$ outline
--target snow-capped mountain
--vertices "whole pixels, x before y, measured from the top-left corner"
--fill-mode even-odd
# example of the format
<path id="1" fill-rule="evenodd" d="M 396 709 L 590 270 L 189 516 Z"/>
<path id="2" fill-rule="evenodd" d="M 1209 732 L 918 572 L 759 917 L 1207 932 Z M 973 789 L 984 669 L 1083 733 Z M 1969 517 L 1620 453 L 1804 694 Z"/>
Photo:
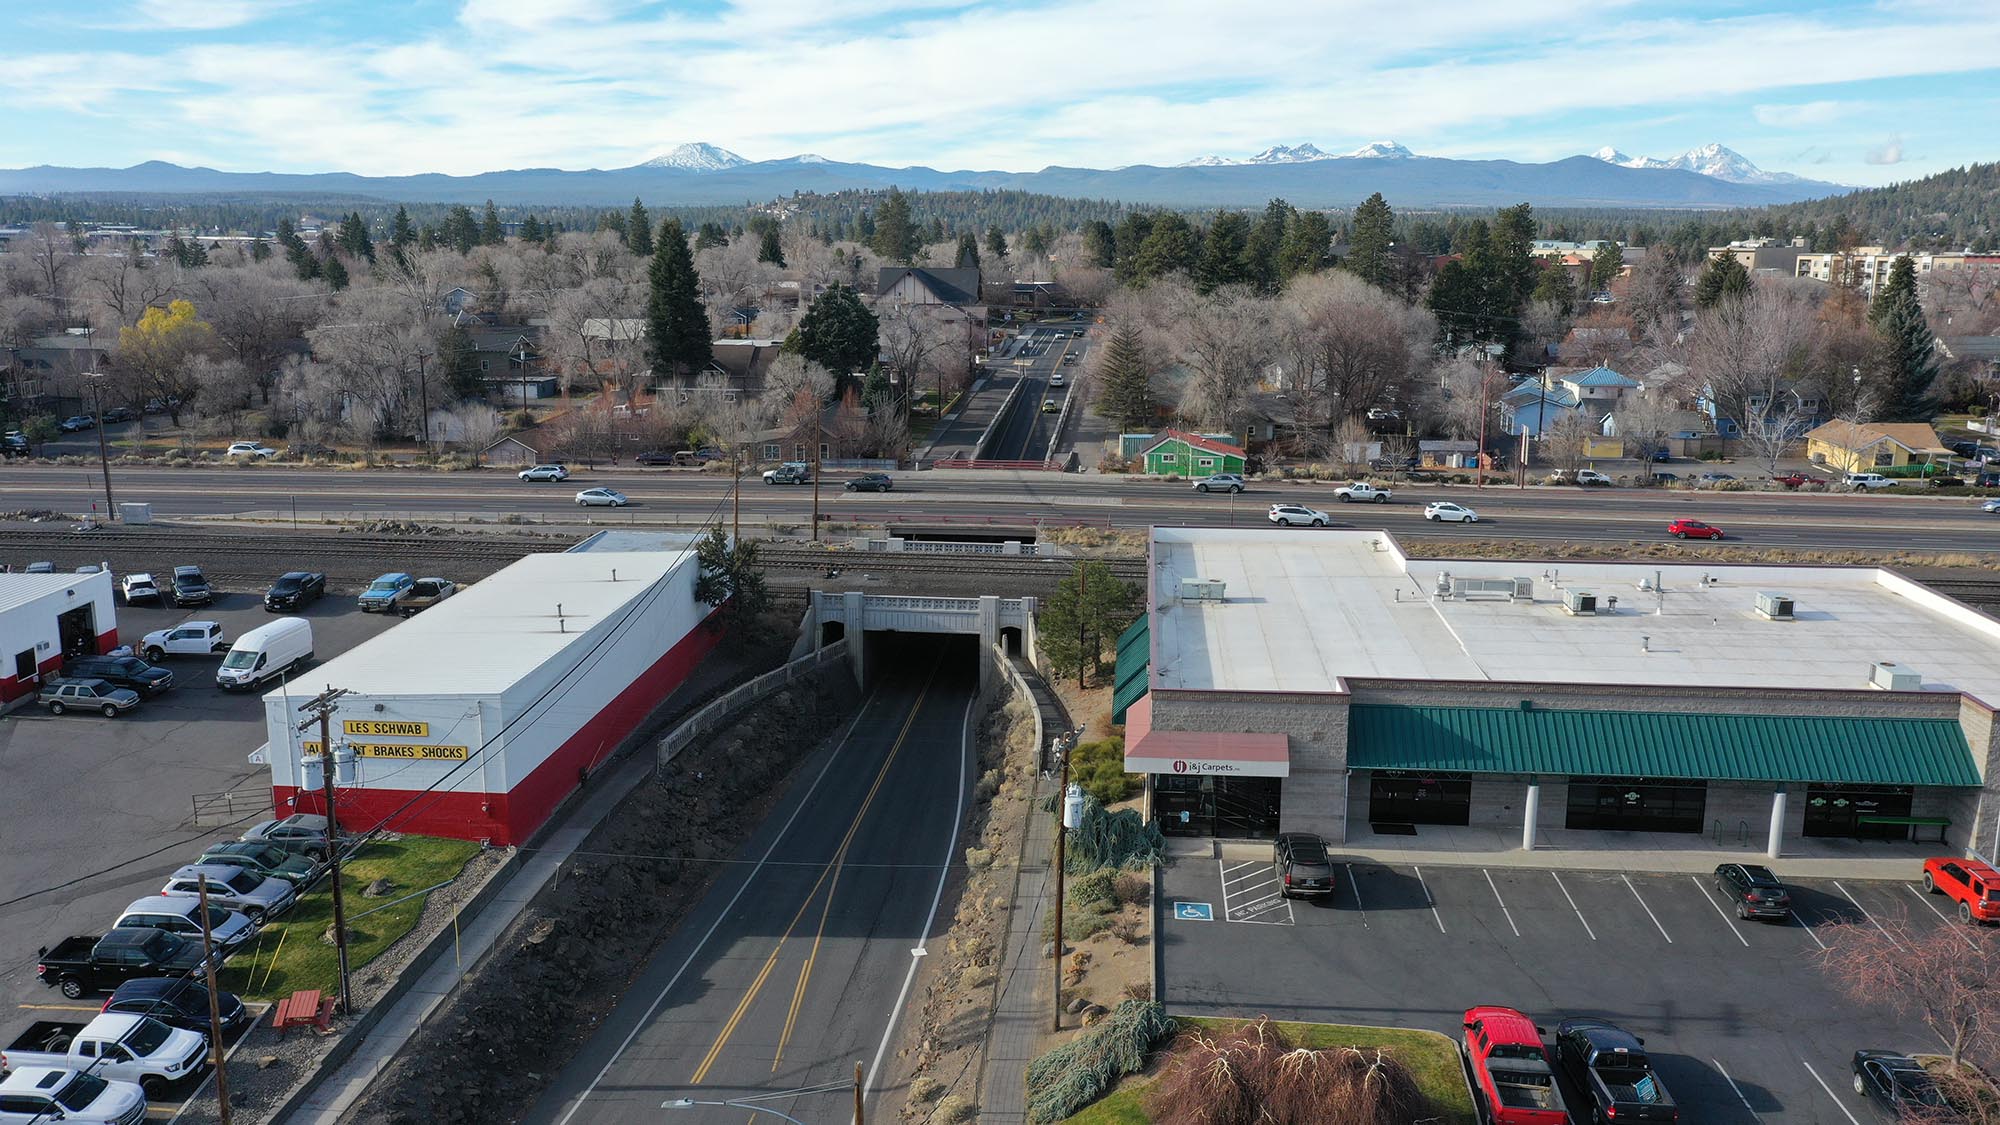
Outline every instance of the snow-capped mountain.
<path id="1" fill-rule="evenodd" d="M 1411 150 L 1397 142 L 1389 141 L 1375 141 L 1345 154 L 1345 158 L 1390 159 L 1413 159 L 1416 155 Z"/>
<path id="2" fill-rule="evenodd" d="M 705 142 L 680 144 L 668 152 L 645 162 L 641 167 L 668 168 L 700 173 L 728 171 L 751 162 L 737 154 Z"/>
<path id="3" fill-rule="evenodd" d="M 1376 141 L 1348 153 L 1337 155 L 1325 152 L 1309 142 L 1290 146 L 1284 145 L 1274 146 L 1247 158 L 1235 158 L 1210 154 L 1184 162 L 1178 167 L 1256 166 L 1303 163 L 1353 158 L 1394 159 L 1412 158 L 1415 154 L 1401 144 L 1390 141 Z"/>
<path id="4" fill-rule="evenodd" d="M 1776 173 L 1763 171 L 1742 155 L 1718 143 L 1710 143 L 1673 158 L 1634 157 L 1607 145 L 1589 154 L 1596 159 L 1628 168 L 1681 170 L 1693 172 L 1726 182 L 1744 184 L 1790 184 L 1802 182 L 1805 178 L 1788 173 Z"/>
<path id="5" fill-rule="evenodd" d="M 1330 159 L 1332 154 L 1326 153 L 1310 143 L 1303 143 L 1295 146 L 1274 146 L 1249 158 L 1241 163 L 1253 165 L 1262 165 L 1306 162 Z"/>

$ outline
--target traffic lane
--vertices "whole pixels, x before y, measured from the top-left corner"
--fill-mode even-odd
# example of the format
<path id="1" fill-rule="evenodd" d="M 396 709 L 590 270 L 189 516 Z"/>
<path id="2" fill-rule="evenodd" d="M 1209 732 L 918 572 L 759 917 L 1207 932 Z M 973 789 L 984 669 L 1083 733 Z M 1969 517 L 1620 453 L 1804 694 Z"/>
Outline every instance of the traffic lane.
<path id="1" fill-rule="evenodd" d="M 939 864 L 956 834 L 954 792 L 963 794 L 963 724 L 970 685 L 947 667 L 937 679 L 889 676 L 837 744 L 809 762 L 792 789 L 736 856 L 736 869 L 726 873 L 663 945 L 594 1036 L 560 1073 L 527 1119 L 552 1122 L 654 1121 L 668 1097 L 715 1098 L 797 1087 L 799 1074 L 851 1079 L 852 1062 L 874 1051 L 925 916 L 915 911 L 933 901 Z M 849 864 L 837 873 L 827 865 L 852 828 Z M 825 960 L 799 985 L 809 957 Z M 789 1020 L 793 1028 L 782 1058 L 777 1048 Z"/>

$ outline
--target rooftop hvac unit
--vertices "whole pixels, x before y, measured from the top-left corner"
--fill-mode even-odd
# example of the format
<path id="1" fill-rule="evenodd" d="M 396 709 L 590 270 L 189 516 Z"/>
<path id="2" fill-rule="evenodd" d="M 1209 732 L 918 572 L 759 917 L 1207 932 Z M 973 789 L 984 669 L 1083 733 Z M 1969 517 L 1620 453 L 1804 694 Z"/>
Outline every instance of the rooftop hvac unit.
<path id="1" fill-rule="evenodd" d="M 1225 582 L 1220 580 L 1189 578 L 1181 580 L 1180 596 L 1183 601 L 1208 601 L 1221 602 L 1225 600 Z"/>
<path id="2" fill-rule="evenodd" d="M 1871 664 L 1870 683 L 1874 688 L 1890 691 L 1920 691 L 1922 687 L 1922 676 L 1920 672 L 1892 662 L 1881 661 Z"/>
<path id="3" fill-rule="evenodd" d="M 1755 598 L 1755 608 L 1757 613 L 1768 620 L 1794 620 L 1794 601 L 1789 595 L 1771 592 L 1759 592 Z"/>
<path id="4" fill-rule="evenodd" d="M 1563 605 L 1566 612 L 1573 616 L 1595 615 L 1597 611 L 1597 598 L 1595 594 L 1586 590 L 1569 589 L 1564 591 Z"/>
<path id="5" fill-rule="evenodd" d="M 1451 577 L 1450 582 L 1450 594 L 1459 598 L 1484 597 L 1506 598 L 1512 600 L 1532 600 L 1534 591 L 1534 581 L 1532 577 Z"/>

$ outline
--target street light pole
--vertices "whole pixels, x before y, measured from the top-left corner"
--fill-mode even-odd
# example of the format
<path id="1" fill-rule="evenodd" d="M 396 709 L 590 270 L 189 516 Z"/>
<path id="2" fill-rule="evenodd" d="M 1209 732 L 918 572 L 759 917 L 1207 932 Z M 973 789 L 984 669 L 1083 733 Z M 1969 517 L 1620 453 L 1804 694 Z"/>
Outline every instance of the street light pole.
<path id="1" fill-rule="evenodd" d="M 116 521 L 117 515 L 108 464 L 108 452 L 104 430 L 105 426 L 102 408 L 102 380 L 106 377 L 101 373 L 92 372 L 85 375 L 91 382 L 96 415 L 97 442 L 100 454 L 100 466 L 104 482 L 108 520 Z"/>

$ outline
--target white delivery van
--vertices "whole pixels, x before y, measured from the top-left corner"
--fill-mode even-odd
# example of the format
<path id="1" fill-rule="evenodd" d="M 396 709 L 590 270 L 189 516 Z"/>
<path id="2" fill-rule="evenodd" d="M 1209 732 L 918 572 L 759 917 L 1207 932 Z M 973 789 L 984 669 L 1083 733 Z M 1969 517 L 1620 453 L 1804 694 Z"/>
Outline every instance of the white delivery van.
<path id="1" fill-rule="evenodd" d="M 257 687 L 268 681 L 303 668 L 313 658 L 313 643 L 310 623 L 302 617 L 283 617 L 241 635 L 226 655 L 217 673 L 217 685 L 226 690 Z"/>

